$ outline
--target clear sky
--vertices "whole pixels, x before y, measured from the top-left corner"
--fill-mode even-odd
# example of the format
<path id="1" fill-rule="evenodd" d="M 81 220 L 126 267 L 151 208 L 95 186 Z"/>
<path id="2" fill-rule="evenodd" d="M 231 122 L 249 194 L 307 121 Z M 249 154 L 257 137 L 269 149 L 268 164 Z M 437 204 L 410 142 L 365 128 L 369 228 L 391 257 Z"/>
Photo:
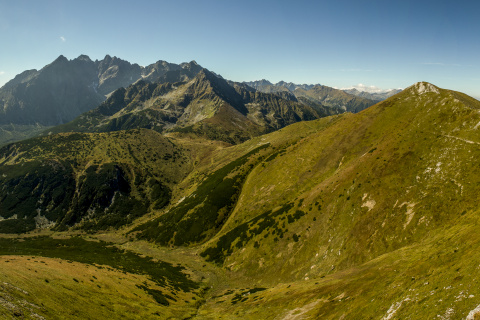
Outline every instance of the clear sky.
<path id="1" fill-rule="evenodd" d="M 385 88 L 404 88 L 418 81 L 428 81 L 441 87 L 461 91 L 480 99 L 480 1 L 470 0 L 445 1 L 407 0 L 350 0 L 308 1 L 194 0 L 154 0 L 116 1 L 102 0 L 0 0 L 0 86 L 24 70 L 41 68 L 62 54 L 71 60 L 84 53 L 93 60 L 102 59 L 106 53 L 144 66 L 161 60 L 178 63 L 192 60 L 230 80 L 245 81 L 264 79 L 274 82 L 281 80 L 298 83 L 317 83 L 340 88 L 360 84 Z"/>

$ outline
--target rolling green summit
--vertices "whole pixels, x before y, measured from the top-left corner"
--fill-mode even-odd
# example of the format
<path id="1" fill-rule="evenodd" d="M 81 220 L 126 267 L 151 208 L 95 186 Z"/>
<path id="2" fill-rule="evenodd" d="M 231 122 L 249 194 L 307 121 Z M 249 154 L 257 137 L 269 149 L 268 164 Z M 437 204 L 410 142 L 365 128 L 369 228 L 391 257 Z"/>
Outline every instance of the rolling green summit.
<path id="1" fill-rule="evenodd" d="M 103 318 L 202 319 L 478 319 L 480 313 L 479 248 L 480 244 L 480 102 L 462 93 L 444 89 L 422 81 L 384 100 L 354 113 L 336 113 L 324 101 L 336 99 L 332 91 L 325 99 L 317 87 L 295 89 L 295 94 L 263 93 L 245 84 L 228 82 L 203 68 L 192 78 L 162 83 L 140 81 L 112 93 L 104 102 L 71 122 L 49 129 L 44 136 L 9 144 L 0 149 L 0 264 L 3 271 L 0 275 L 0 314 L 4 317 L 94 319 Z M 63 299 L 61 304 L 53 302 L 51 296 Z"/>

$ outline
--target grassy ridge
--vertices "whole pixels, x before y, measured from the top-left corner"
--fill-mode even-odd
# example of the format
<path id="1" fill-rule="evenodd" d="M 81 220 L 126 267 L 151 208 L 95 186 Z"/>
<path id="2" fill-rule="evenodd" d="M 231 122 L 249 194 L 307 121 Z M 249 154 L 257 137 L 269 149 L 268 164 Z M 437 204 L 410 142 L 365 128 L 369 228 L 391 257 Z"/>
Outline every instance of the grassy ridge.
<path id="1" fill-rule="evenodd" d="M 59 259 L 33 256 L 0 256 L 0 267 L 3 271 L 0 275 L 0 293 L 2 300 L 0 307 L 0 318 L 5 319 L 78 319 L 135 319 L 171 317 L 181 318 L 191 316 L 195 311 L 194 305 L 190 306 L 183 301 L 191 298 L 190 294 L 179 294 L 176 298 L 178 302 L 173 301 L 168 307 L 160 304 L 139 286 L 146 285 L 160 288 L 145 276 L 126 273 L 109 267 L 101 267 L 70 261 L 64 261 Z"/>
<path id="2" fill-rule="evenodd" d="M 459 217 L 477 206 L 479 187 L 477 183 L 479 162 L 478 135 L 473 129 L 480 120 L 477 110 L 459 100 L 450 92 L 434 88 L 420 94 L 418 85 L 358 114 L 341 116 L 330 126 L 293 144 L 264 163 L 255 167 L 244 184 L 237 206 L 223 229 L 206 247 L 203 253 L 224 259 L 224 264 L 268 283 L 274 283 L 280 279 L 286 281 L 326 275 L 364 263 L 381 255 L 418 242 L 445 224 L 453 223 Z M 242 243 L 239 247 L 223 244 L 224 240 L 234 234 L 232 230 L 261 216 L 266 212 L 275 212 L 281 203 L 298 202 L 303 199 L 300 211 L 307 213 L 298 220 L 286 224 L 283 239 L 273 234 L 273 225 L 263 233 L 250 236 L 246 242 L 242 241 L 242 232 L 236 234 L 237 239 L 228 240 L 229 244 Z M 294 235 L 300 240 L 295 242 Z"/>

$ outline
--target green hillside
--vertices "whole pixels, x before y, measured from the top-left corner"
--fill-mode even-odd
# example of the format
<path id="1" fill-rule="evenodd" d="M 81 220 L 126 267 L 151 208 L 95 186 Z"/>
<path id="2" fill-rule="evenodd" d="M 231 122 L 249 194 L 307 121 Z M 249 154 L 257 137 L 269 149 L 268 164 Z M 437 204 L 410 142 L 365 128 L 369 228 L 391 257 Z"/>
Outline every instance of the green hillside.
<path id="1" fill-rule="evenodd" d="M 243 187 L 237 206 L 218 237 L 219 242 L 212 241 L 204 253 L 207 257 L 213 258 L 212 252 L 228 248 L 227 238 L 231 239 L 232 255 L 226 256 L 225 265 L 235 262 L 235 267 L 257 274 L 263 269 L 274 273 L 276 278 L 282 273 L 289 280 L 308 272 L 317 275 L 328 274 L 333 264 L 336 270 L 359 264 L 417 241 L 439 227 L 476 208 L 478 171 L 478 135 L 476 128 L 479 121 L 478 103 L 470 105 L 473 101 L 462 102 L 458 93 L 440 90 L 429 84 L 421 83 L 357 115 L 347 114 L 338 118 L 334 124 L 291 145 L 277 157 L 255 167 Z M 274 258 L 290 245 L 299 250 L 291 267 L 288 260 Z M 314 260 L 316 268 L 312 271 L 305 269 L 291 270 L 299 265 L 303 266 L 320 251 L 322 257 Z M 271 244 L 266 251 L 254 247 L 255 241 Z M 261 216 L 272 217 L 271 226 L 263 227 L 258 224 L 268 219 Z M 269 267 L 256 264 L 262 257 L 269 262 Z M 242 232 L 248 224 L 247 233 Z M 280 251 L 271 250 L 272 245 Z"/>
<path id="2" fill-rule="evenodd" d="M 86 270 L 85 263 L 110 266 L 112 274 L 103 276 L 99 285 L 106 284 L 116 271 L 126 271 L 125 286 L 141 288 L 163 307 L 155 312 L 153 304 L 139 307 L 145 318 L 157 312 L 159 319 L 474 319 L 480 317 L 480 287 L 477 277 L 480 263 L 478 225 L 480 214 L 480 102 L 461 93 L 442 89 L 425 82 L 420 82 L 381 102 L 356 114 L 347 113 L 309 121 L 301 121 L 235 145 L 207 138 L 198 132 L 162 134 L 150 129 L 123 130 L 103 133 L 63 133 L 12 144 L 0 150 L 1 232 L 34 230 L 30 234 L 0 239 L 0 253 L 13 266 L 27 263 L 22 256 L 37 256 L 74 261 L 76 270 Z M 11 315 L 18 309 L 27 314 L 20 302 L 24 300 L 38 306 L 41 301 L 20 293 L 30 285 L 21 280 L 34 275 L 24 268 L 18 273 L 9 272 L 4 281 L 20 289 L 2 288 L 16 308 L 6 304 L 0 305 L 0 313 Z M 169 277 L 189 287 L 181 290 L 154 280 L 165 274 L 151 274 L 150 260 L 178 267 Z M 72 251 L 52 250 L 48 243 L 63 239 L 63 245 L 70 246 L 72 233 L 91 241 L 74 243 L 86 249 Z M 38 315 L 47 317 L 49 312 L 65 315 L 67 311 L 48 304 Z M 242 93 L 242 104 L 256 94 L 255 101 L 272 98 L 250 91 Z M 77 284 L 67 282 L 72 273 L 65 268 L 61 275 L 63 287 L 72 288 Z M 86 284 L 82 293 L 99 299 L 102 294 Z M 233 94 L 221 96 L 222 104 L 237 105 Z M 150 282 L 143 288 L 139 281 L 141 275 L 150 275 Z M 111 262 L 95 254 L 107 249 Z M 221 84 L 209 84 L 213 96 Z M 76 312 L 88 314 L 82 301 Z M 21 239 L 38 233 L 49 237 Z M 117 249 L 128 251 L 123 262 Z M 130 263 L 145 258 L 135 270 Z M 42 275 L 51 275 L 49 268 L 42 268 Z M 130 305 L 138 306 L 138 299 L 134 297 Z M 127 294 L 122 291 L 118 299 L 123 301 Z M 108 299 L 108 307 L 117 303 Z M 30 229 L 16 229 L 28 224 Z"/>
<path id="3" fill-rule="evenodd" d="M 219 307 L 215 300 L 205 306 L 207 314 L 220 308 L 220 314 L 240 312 L 243 318 L 251 313 L 250 318 L 270 318 L 260 297 L 286 308 L 304 310 L 306 314 L 333 318 L 351 314 L 356 318 L 369 314 L 374 318 L 399 317 L 424 313 L 427 318 L 439 312 L 465 316 L 479 303 L 474 300 L 465 300 L 461 285 L 471 289 L 466 297 L 478 294 L 479 286 L 473 285 L 472 268 L 479 264 L 457 261 L 455 270 L 446 265 L 437 266 L 443 253 L 450 259 L 459 251 L 471 253 L 472 248 L 459 241 L 475 231 L 479 191 L 478 130 L 480 103 L 459 93 L 440 89 L 428 83 L 418 83 L 386 101 L 355 115 L 349 114 L 308 123 L 317 130 L 287 144 L 283 149 L 273 147 L 283 132 L 279 131 L 245 143 L 241 148 L 254 150 L 254 146 L 272 144 L 261 153 L 250 155 L 254 164 L 242 187 L 235 206 L 219 233 L 202 247 L 201 255 L 222 267 L 248 277 L 257 287 L 270 287 L 269 291 L 256 292 L 254 301 L 243 296 L 239 299 L 248 305 L 234 303 L 234 292 L 220 299 L 226 302 Z M 390 289 L 379 282 L 398 283 L 402 289 L 392 291 L 384 302 L 350 312 L 335 312 L 323 304 L 345 293 L 332 290 L 339 281 L 358 297 L 365 289 L 373 299 L 381 299 L 384 291 L 376 292 L 375 287 Z M 449 292 L 447 301 L 427 310 L 400 307 L 410 301 L 420 301 L 437 290 L 439 282 L 448 288 L 451 280 L 464 278 L 459 284 L 456 301 Z M 378 274 L 378 270 L 397 268 L 412 281 L 412 289 L 419 290 L 425 295 L 414 300 L 403 292 L 406 281 L 398 279 L 397 271 Z M 297 282 L 309 284 L 294 291 L 296 300 L 282 298 L 287 288 L 277 284 Z M 355 310 L 367 302 L 362 300 L 348 303 Z M 300 132 L 302 123 L 288 127 L 288 132 Z M 183 209 L 181 203 L 169 210 L 169 214 Z M 417 278 L 431 278 L 427 285 L 418 283 Z M 455 247 L 451 254 L 444 251 L 449 247 L 450 238 Z M 189 209 L 191 220 L 196 216 L 196 209 Z M 370 283 L 370 287 L 358 288 L 364 283 Z M 469 242 L 477 243 L 478 239 L 470 237 Z M 462 267 L 470 271 L 458 274 Z M 160 223 L 159 235 L 164 232 Z M 433 276 L 437 272 L 442 276 Z"/>
<path id="4" fill-rule="evenodd" d="M 355 115 L 348 114 L 340 117 L 334 124 L 291 145 L 279 156 L 254 168 L 243 187 L 236 207 L 220 233 L 203 248 L 202 255 L 226 268 L 247 275 L 263 286 L 274 286 L 265 298 L 279 307 L 295 309 L 315 318 L 335 319 L 339 317 L 384 319 L 399 318 L 432 318 L 437 314 L 449 313 L 451 318 L 465 317 L 479 302 L 465 298 L 478 295 L 474 269 L 478 266 L 478 257 L 472 251 L 479 239 L 474 236 L 478 217 L 479 171 L 479 139 L 478 130 L 480 103 L 459 93 L 440 89 L 428 83 L 418 83 L 386 101 Z M 302 288 L 290 290 L 276 284 L 301 280 Z M 331 303 L 348 297 L 341 310 L 336 310 Z M 282 298 L 286 291 L 291 291 L 296 300 Z M 368 305 L 364 292 L 372 299 L 380 301 Z M 252 308 L 233 307 L 229 310 L 242 309 L 247 315 Z M 438 300 L 433 305 L 433 294 Z"/>
<path id="5" fill-rule="evenodd" d="M 171 190 L 192 167 L 190 151 L 178 146 L 154 131 L 141 129 L 137 130 L 97 134 L 77 133 L 62 134 L 22 141 L 0 149 L 0 183 L 2 187 L 0 194 L 0 228 L 1 232 L 24 232 L 39 228 L 47 228 L 55 225 L 56 230 L 73 226 L 96 230 L 119 226 L 130 222 L 149 211 L 161 208 L 169 202 Z"/>

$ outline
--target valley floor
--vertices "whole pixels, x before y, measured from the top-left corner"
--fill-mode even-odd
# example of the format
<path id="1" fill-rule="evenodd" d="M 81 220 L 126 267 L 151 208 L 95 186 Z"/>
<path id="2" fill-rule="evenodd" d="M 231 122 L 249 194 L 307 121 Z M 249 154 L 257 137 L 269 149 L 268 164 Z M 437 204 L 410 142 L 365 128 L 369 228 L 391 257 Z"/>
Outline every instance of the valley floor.
<path id="1" fill-rule="evenodd" d="M 71 237 L 59 234 L 21 239 L 13 237 L 0 237 L 0 318 L 6 319 L 267 319 L 477 319 L 480 308 L 480 253 L 476 249 L 480 244 L 480 236 L 475 232 L 478 221 L 477 214 L 463 216 L 460 224 L 445 228 L 427 240 L 386 254 L 357 267 L 334 272 L 326 276 L 272 285 L 262 284 L 262 278 L 246 277 L 203 260 L 195 248 L 164 248 L 142 241 L 130 241 L 117 234 L 102 234 L 94 236 Z M 152 271 L 150 261 L 154 262 L 156 271 Z"/>

